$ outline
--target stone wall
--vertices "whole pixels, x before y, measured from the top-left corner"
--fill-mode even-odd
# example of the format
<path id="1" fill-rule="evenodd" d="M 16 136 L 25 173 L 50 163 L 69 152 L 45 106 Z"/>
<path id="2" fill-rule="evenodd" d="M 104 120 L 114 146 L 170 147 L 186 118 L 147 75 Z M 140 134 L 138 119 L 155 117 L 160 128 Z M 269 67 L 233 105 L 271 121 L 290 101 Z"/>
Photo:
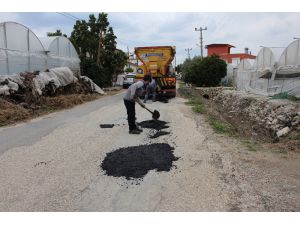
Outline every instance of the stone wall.
<path id="1" fill-rule="evenodd" d="M 299 102 L 295 102 L 285 99 L 272 99 L 268 97 L 245 93 L 233 90 L 221 90 L 217 89 L 217 91 L 210 91 L 214 93 L 216 92 L 219 94 L 213 94 L 209 102 L 227 121 L 234 125 L 239 132 L 256 138 L 257 139 L 266 139 L 277 140 L 281 137 L 288 135 L 291 132 L 300 133 L 300 111 Z M 203 95 L 203 90 L 199 94 Z M 194 91 L 199 92 L 199 89 Z"/>
<path id="2" fill-rule="evenodd" d="M 232 90 L 235 88 L 231 87 L 195 87 L 195 90 L 197 93 L 198 94 L 205 98 L 209 98 L 208 99 L 216 97 L 216 96 L 225 90 Z"/>

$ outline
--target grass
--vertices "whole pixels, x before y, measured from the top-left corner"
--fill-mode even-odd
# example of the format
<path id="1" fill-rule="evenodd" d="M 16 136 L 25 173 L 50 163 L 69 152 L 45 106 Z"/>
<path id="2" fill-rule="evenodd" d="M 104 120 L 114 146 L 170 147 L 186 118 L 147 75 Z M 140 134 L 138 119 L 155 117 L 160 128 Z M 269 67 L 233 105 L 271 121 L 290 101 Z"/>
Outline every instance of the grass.
<path id="1" fill-rule="evenodd" d="M 252 151 L 253 152 L 257 151 L 258 144 L 255 142 L 248 140 L 246 140 L 242 142 L 245 144 L 245 145 L 248 151 Z"/>
<path id="2" fill-rule="evenodd" d="M 192 108 L 192 110 L 196 113 L 203 113 L 204 112 L 204 108 L 203 105 L 194 105 Z"/>
<path id="3" fill-rule="evenodd" d="M 217 133 L 233 135 L 235 134 L 235 130 L 234 130 L 233 126 L 227 123 L 222 122 L 217 119 L 213 117 L 212 117 L 210 118 L 209 119 L 209 123 L 212 127 L 215 132 Z"/>
<path id="4" fill-rule="evenodd" d="M 292 140 L 300 140 L 300 134 L 295 134 L 297 135 L 290 136 L 289 139 Z"/>
<path id="5" fill-rule="evenodd" d="M 188 98 L 188 102 L 186 102 L 187 105 L 191 105 L 192 106 L 192 110 L 196 113 L 203 113 L 204 111 L 204 105 L 202 101 L 201 102 L 200 98 L 196 98 L 195 96 L 192 96 Z"/>

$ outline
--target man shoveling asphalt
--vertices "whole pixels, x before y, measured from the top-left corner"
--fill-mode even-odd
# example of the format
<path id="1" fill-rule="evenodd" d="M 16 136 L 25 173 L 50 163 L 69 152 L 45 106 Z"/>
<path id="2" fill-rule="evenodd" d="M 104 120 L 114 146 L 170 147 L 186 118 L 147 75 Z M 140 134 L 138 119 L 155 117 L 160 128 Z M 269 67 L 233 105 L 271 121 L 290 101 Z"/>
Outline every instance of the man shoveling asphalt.
<path id="1" fill-rule="evenodd" d="M 136 126 L 136 124 L 135 119 L 136 121 L 135 112 L 135 102 L 139 103 L 144 109 L 145 105 L 140 99 L 139 96 L 141 96 L 143 92 L 144 87 L 148 85 L 151 80 L 151 76 L 147 75 L 145 75 L 143 79 L 143 81 L 139 81 L 131 85 L 124 96 L 124 102 L 127 112 L 128 117 L 129 133 L 132 134 L 139 134 L 143 131 L 142 130 Z"/>

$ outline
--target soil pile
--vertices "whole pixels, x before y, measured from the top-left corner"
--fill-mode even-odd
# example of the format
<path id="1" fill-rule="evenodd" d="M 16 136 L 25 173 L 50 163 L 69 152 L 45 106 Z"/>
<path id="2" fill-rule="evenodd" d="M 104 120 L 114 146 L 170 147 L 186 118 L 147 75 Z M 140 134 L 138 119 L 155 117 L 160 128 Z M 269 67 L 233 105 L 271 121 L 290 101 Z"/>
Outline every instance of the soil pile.
<path id="1" fill-rule="evenodd" d="M 121 177 L 123 176 L 127 179 L 135 179 L 142 178 L 151 170 L 156 170 L 157 172 L 166 171 L 170 171 L 174 160 L 175 162 L 178 158 L 174 156 L 173 152 L 174 148 L 167 144 L 163 143 L 158 143 L 154 144 L 129 147 L 121 148 L 107 154 L 100 167 L 105 171 L 108 176 Z"/>

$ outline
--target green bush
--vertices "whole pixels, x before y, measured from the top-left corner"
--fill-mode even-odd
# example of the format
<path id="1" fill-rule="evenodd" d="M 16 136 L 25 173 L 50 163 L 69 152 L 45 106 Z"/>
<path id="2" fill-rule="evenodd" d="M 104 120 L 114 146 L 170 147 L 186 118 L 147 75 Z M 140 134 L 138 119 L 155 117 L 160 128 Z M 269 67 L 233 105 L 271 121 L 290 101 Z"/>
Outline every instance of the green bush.
<path id="1" fill-rule="evenodd" d="M 185 82 L 194 84 L 197 86 L 207 86 L 205 87 L 218 86 L 220 83 L 222 78 L 226 76 L 227 70 L 227 66 L 225 61 L 221 59 L 217 55 L 213 55 L 208 57 L 203 58 L 199 57 L 195 57 L 192 59 L 187 59 L 183 64 L 182 68 L 183 78 Z"/>

